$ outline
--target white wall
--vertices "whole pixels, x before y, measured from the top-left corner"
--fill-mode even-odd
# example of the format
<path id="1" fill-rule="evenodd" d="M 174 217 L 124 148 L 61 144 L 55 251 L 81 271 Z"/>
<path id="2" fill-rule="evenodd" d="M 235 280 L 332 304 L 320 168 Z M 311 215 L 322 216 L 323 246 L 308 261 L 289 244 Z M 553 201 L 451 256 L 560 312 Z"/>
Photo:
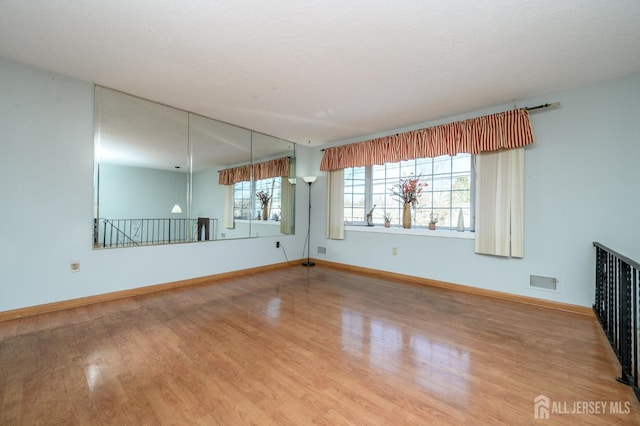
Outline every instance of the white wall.
<path id="1" fill-rule="evenodd" d="M 473 241 L 347 232 L 345 241 L 325 240 L 326 176 L 318 170 L 322 152 L 302 146 L 297 147 L 297 176 L 316 174 L 319 178 L 312 188 L 312 257 L 586 306 L 593 301 L 593 241 L 598 241 L 634 259 L 640 259 L 640 243 L 637 213 L 640 209 L 638 159 L 640 155 L 640 74 L 583 88 L 519 102 L 521 106 L 560 101 L 562 108 L 531 115 L 537 142 L 525 152 L 526 177 L 525 259 L 499 259 L 473 254 Z M 282 262 L 285 256 L 273 243 L 281 240 L 290 258 L 301 258 L 306 233 L 308 185 L 296 185 L 296 235 L 265 238 L 106 250 L 92 250 L 93 186 L 93 84 L 0 59 L 0 193 L 0 311 Z M 561 292 L 557 294 L 526 289 L 529 274 L 560 277 Z M 498 111 L 512 106 L 504 106 L 432 123 L 421 123 L 417 128 Z M 70 273 L 70 261 L 80 261 L 80 272 Z M 317 255 L 316 246 L 327 246 L 327 255 Z M 398 247 L 398 256 L 391 256 L 391 247 Z"/>
<path id="2" fill-rule="evenodd" d="M 561 101 L 560 109 L 532 113 L 531 118 L 536 141 L 525 151 L 525 259 L 508 259 L 474 254 L 474 240 L 453 239 L 345 231 L 344 241 L 326 240 L 324 236 L 326 213 L 323 208 L 315 208 L 312 217 L 312 257 L 516 294 L 591 307 L 594 297 L 594 240 L 640 262 L 640 232 L 638 228 L 640 205 L 640 74 L 577 89 L 519 101 L 518 106 L 533 106 L 550 102 Z M 560 293 L 552 293 L 528 288 L 529 274 L 559 278 Z M 313 205 L 325 206 L 326 176 L 318 170 L 322 153 L 315 149 L 313 163 L 320 178 L 313 188 Z M 513 105 L 506 105 L 403 129 L 395 129 L 387 134 L 435 125 L 513 108 Z M 317 246 L 327 247 L 327 255 L 317 254 Z M 392 247 L 398 247 L 398 256 L 392 256 Z"/>
<path id="3" fill-rule="evenodd" d="M 192 206 L 192 218 L 203 217 L 215 218 L 222 224 L 224 213 L 224 187 L 218 184 L 218 169 L 224 168 L 222 166 L 217 168 L 213 167 L 206 170 L 193 173 Z"/>
<path id="4" fill-rule="evenodd" d="M 100 184 L 99 213 L 100 218 L 116 219 L 161 218 L 186 218 L 186 196 L 188 184 L 188 174 L 183 172 L 168 171 L 103 163 L 100 167 Z M 183 214 L 175 214 L 170 211 L 176 202 L 183 208 Z"/>
<path id="5" fill-rule="evenodd" d="M 0 58 L 0 157 L 3 163 L 0 169 L 0 311 L 8 310 L 219 273 L 277 263 L 286 261 L 282 250 L 275 248 L 275 241 L 281 241 L 290 259 L 301 258 L 306 228 L 306 192 L 302 187 L 297 189 L 296 222 L 305 226 L 298 229 L 297 235 L 266 238 L 101 250 L 92 250 L 93 192 L 93 84 L 19 64 Z M 303 147 L 296 152 L 302 164 L 308 163 L 309 150 Z M 71 261 L 80 261 L 80 272 L 70 272 Z"/>

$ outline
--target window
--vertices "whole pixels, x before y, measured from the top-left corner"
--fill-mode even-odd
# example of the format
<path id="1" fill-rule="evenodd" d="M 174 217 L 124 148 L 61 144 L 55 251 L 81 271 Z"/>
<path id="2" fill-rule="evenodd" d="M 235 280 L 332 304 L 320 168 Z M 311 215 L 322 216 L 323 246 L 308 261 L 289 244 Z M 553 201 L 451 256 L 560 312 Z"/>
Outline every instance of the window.
<path id="1" fill-rule="evenodd" d="M 268 216 L 269 220 L 274 220 L 277 216 L 278 220 L 281 216 L 281 177 L 275 177 L 255 181 L 255 188 L 253 194 L 255 207 L 255 211 L 260 212 L 262 211 L 262 207 L 258 199 L 255 194 L 262 190 L 271 196 L 269 203 Z"/>
<path id="2" fill-rule="evenodd" d="M 360 223 L 364 223 L 366 214 L 365 211 L 366 206 L 365 201 L 366 193 L 365 189 L 366 185 L 365 172 L 365 167 L 349 168 L 344 170 L 344 180 L 345 184 L 344 193 L 344 213 L 345 223 L 353 222 Z"/>
<path id="3" fill-rule="evenodd" d="M 412 215 L 415 227 L 427 227 L 432 216 L 438 219 L 438 228 L 456 229 L 460 208 L 463 212 L 465 229 L 473 229 L 473 163 L 471 154 L 459 154 L 453 157 L 444 156 L 411 160 L 364 167 L 345 168 L 344 211 L 345 224 L 366 224 L 366 215 L 375 204 L 372 221 L 376 224 L 383 224 L 383 212 L 391 213 L 392 226 L 401 226 L 402 203 L 391 196 L 390 188 L 399 183 L 400 178 L 411 176 L 418 176 L 422 182 L 427 184 Z"/>
<path id="4" fill-rule="evenodd" d="M 234 219 L 244 219 L 257 218 L 259 213 L 261 218 L 262 207 L 256 195 L 256 193 L 262 190 L 269 194 L 271 198 L 269 202 L 269 212 L 268 216 L 270 220 L 281 217 L 281 177 L 258 180 L 252 183 L 248 181 L 239 182 L 234 184 Z"/>
<path id="5" fill-rule="evenodd" d="M 252 202 L 251 195 L 251 181 L 242 181 L 234 184 L 234 214 L 233 212 L 234 219 L 250 219 L 252 215 L 251 202 Z"/>

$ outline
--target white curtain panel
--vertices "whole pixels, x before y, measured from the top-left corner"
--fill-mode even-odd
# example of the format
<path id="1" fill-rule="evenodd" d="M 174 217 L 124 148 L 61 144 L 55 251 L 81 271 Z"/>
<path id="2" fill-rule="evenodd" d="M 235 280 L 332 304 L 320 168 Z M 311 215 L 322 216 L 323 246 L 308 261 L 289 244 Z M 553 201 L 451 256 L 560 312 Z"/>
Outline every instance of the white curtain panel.
<path id="1" fill-rule="evenodd" d="M 224 185 L 224 205 L 223 226 L 228 229 L 234 229 L 235 225 L 233 211 L 234 213 L 234 185 Z"/>
<path id="2" fill-rule="evenodd" d="M 475 156 L 476 190 L 476 215 L 475 248 L 476 253 L 510 257 L 523 257 L 524 215 L 524 148 L 512 149 L 482 153 Z"/>
<path id="3" fill-rule="evenodd" d="M 336 239 L 340 240 L 344 239 L 344 173 L 343 169 L 327 172 L 327 214 L 326 237 L 330 239 Z"/>
<path id="4" fill-rule="evenodd" d="M 294 212 L 293 203 L 293 190 L 296 188 L 288 181 L 288 177 L 281 178 L 281 216 L 280 231 L 284 234 L 289 234 L 293 233 L 293 216 Z"/>

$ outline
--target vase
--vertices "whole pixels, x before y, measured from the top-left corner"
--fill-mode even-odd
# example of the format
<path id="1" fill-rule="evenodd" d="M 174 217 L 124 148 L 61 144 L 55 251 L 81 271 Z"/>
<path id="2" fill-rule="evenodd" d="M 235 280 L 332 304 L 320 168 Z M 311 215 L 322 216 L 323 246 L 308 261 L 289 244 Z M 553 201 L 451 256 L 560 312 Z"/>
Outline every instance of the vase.
<path id="1" fill-rule="evenodd" d="M 410 203 L 404 203 L 403 209 L 402 224 L 403 228 L 407 229 L 411 228 L 411 207 Z"/>
<path id="2" fill-rule="evenodd" d="M 263 208 L 262 215 L 262 219 L 263 221 L 267 221 L 268 219 L 268 205 L 264 205 Z"/>
<path id="3" fill-rule="evenodd" d="M 385 221 L 384 224 L 384 225 L 386 228 L 390 228 L 391 224 L 389 221 Z"/>
<path id="4" fill-rule="evenodd" d="M 428 228 L 431 230 L 435 230 L 436 228 L 436 224 L 434 223 L 429 223 Z"/>
<path id="5" fill-rule="evenodd" d="M 459 211 L 458 218 L 457 231 L 460 232 L 464 232 L 464 217 L 462 208 L 460 208 Z"/>

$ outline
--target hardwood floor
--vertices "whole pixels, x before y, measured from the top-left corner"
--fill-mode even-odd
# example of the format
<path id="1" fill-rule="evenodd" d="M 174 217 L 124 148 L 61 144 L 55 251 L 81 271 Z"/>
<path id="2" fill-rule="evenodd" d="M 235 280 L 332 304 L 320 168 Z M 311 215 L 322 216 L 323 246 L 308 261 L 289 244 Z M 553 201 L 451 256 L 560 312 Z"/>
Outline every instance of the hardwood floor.
<path id="1" fill-rule="evenodd" d="M 421 287 L 319 266 L 312 268 L 291 267 L 204 285 L 125 299 L 0 323 L 0 425 L 48 425 L 259 424 L 393 425 L 408 424 L 640 424 L 640 405 L 630 388 L 614 381 L 619 368 L 595 318 L 434 288 Z M 539 394 L 550 398 L 550 420 L 534 419 L 534 400 Z M 613 406 L 629 413 L 611 414 Z M 571 414 L 575 407 L 589 412 Z"/>

